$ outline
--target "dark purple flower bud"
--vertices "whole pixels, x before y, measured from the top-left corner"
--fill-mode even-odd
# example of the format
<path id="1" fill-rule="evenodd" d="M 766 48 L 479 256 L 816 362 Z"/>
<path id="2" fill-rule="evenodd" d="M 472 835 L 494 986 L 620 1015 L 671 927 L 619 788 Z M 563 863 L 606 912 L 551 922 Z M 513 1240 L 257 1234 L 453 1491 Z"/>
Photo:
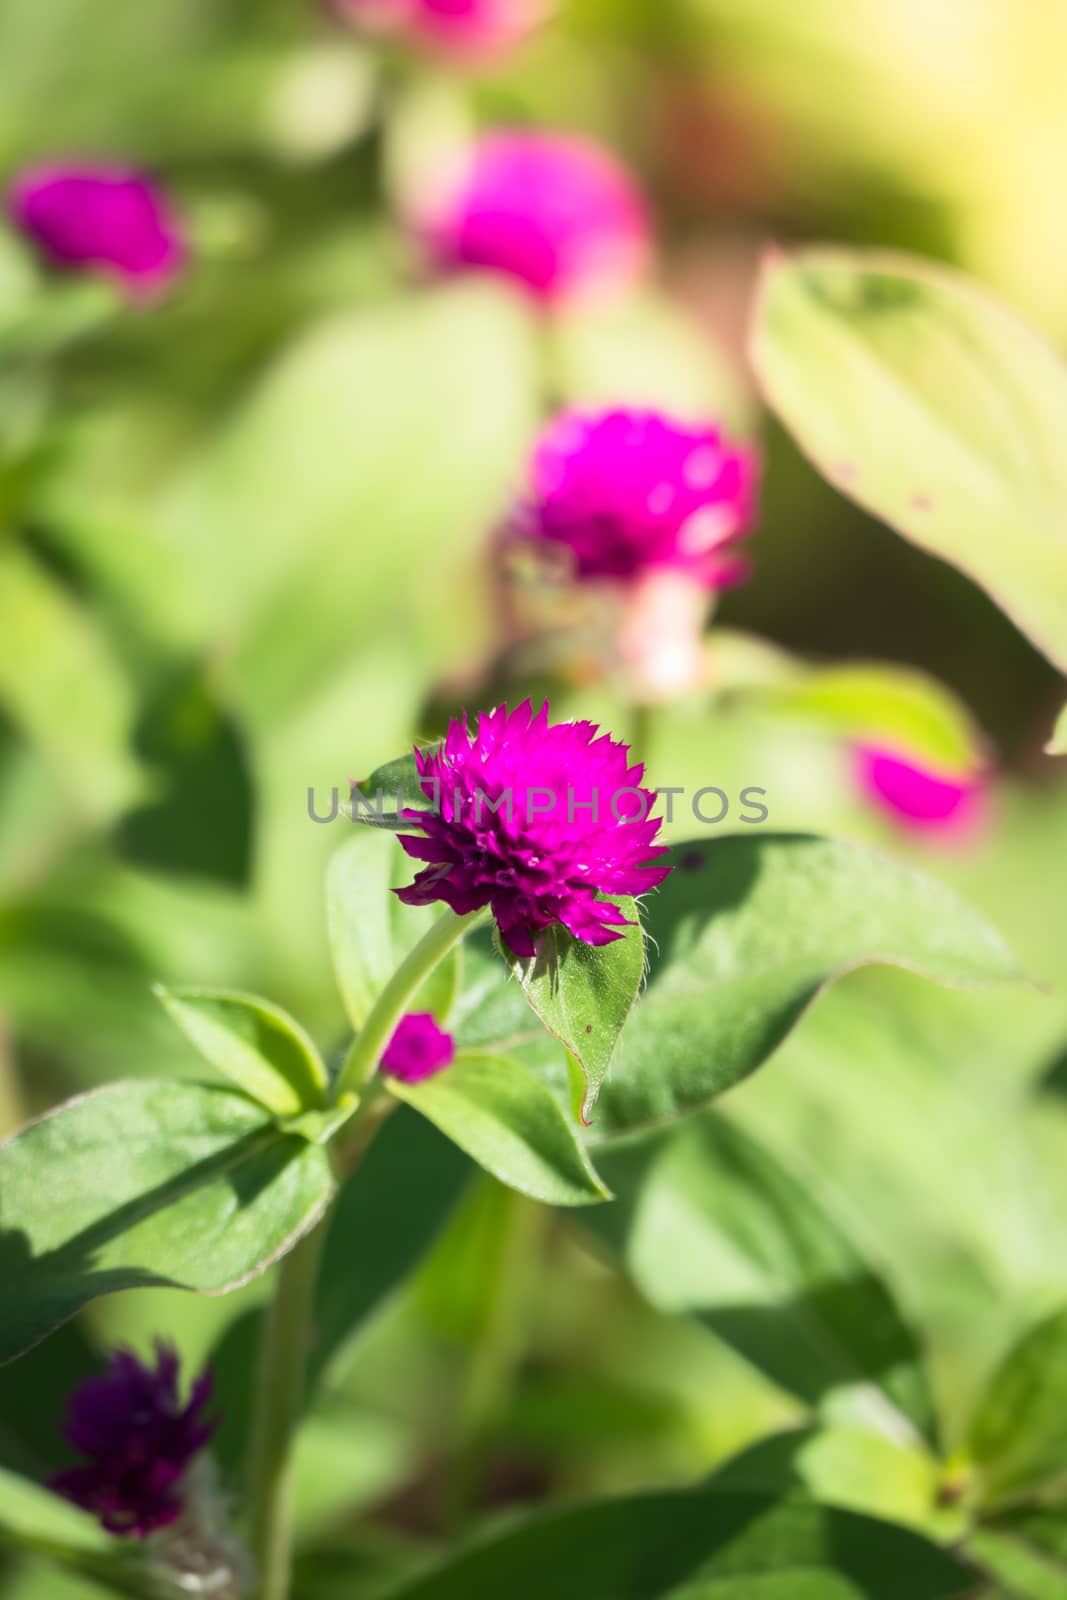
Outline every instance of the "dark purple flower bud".
<path id="1" fill-rule="evenodd" d="M 186 261 L 186 247 L 177 221 L 163 193 L 147 177 L 128 169 L 99 163 L 75 162 L 30 168 L 16 179 L 7 204 L 13 221 L 55 265 L 72 270 L 100 270 L 116 278 L 132 299 L 152 299 L 172 281 Z"/>
<path id="2" fill-rule="evenodd" d="M 64 1434 L 72 1446 L 89 1460 L 58 1473 L 49 1484 L 56 1492 L 97 1517 L 108 1533 L 144 1537 L 175 1522 L 186 1508 L 182 1483 L 194 1458 L 207 1446 L 218 1421 L 203 1414 L 212 1394 L 213 1380 L 208 1370 L 197 1379 L 183 1407 L 179 1397 L 179 1356 L 171 1344 L 158 1340 L 154 1366 L 146 1365 L 128 1349 L 114 1352 L 105 1375 L 86 1379 L 70 1397 Z"/>

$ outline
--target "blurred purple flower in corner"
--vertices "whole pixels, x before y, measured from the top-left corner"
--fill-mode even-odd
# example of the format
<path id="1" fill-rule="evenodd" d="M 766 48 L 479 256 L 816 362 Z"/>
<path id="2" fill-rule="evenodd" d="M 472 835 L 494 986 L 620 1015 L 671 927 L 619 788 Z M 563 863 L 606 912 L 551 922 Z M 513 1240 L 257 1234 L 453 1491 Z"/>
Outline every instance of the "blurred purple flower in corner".
<path id="1" fill-rule="evenodd" d="M 179 224 L 164 193 L 147 177 L 129 169 L 105 164 L 73 162 L 47 164 L 27 169 L 15 180 L 8 197 L 8 211 L 15 225 L 32 240 L 54 265 L 69 270 L 98 270 L 115 277 L 132 299 L 151 300 L 170 284 L 186 263 L 187 249 Z"/>
<path id="2" fill-rule="evenodd" d="M 64 1433 L 70 1444 L 89 1460 L 59 1472 L 49 1483 L 56 1492 L 97 1517 L 108 1532 L 142 1538 L 175 1522 L 184 1511 L 183 1480 L 194 1458 L 206 1447 L 218 1423 L 204 1414 L 214 1389 L 210 1370 L 198 1377 L 183 1407 L 179 1397 L 179 1357 L 173 1346 L 160 1339 L 155 1346 L 155 1365 L 147 1365 L 127 1349 L 114 1352 L 105 1375 L 86 1379 L 70 1396 Z"/>
<path id="3" fill-rule="evenodd" d="M 862 743 L 852 747 L 855 780 L 862 796 L 899 826 L 911 832 L 959 839 L 971 834 L 980 827 L 987 814 L 987 783 L 982 772 L 949 774 L 937 772 L 886 747 Z"/>

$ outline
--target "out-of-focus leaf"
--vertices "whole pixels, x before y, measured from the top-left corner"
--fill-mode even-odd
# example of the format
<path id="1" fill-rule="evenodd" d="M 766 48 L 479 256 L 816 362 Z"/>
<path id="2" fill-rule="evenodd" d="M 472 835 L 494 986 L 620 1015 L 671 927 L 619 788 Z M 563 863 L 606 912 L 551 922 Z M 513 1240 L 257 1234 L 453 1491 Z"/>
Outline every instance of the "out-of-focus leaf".
<path id="1" fill-rule="evenodd" d="M 294 1518 L 300 1543 L 316 1539 L 332 1525 L 355 1516 L 396 1489 L 412 1466 L 412 1444 L 401 1425 L 381 1415 L 339 1404 L 332 1397 L 324 1411 L 309 1416 L 300 1430 L 295 1455 Z"/>
<path id="2" fill-rule="evenodd" d="M 917 1341 L 877 1271 L 852 1242 L 845 1228 L 779 1161 L 727 1119 L 709 1113 L 652 1143 L 601 1151 L 598 1157 L 618 1201 L 589 1217 L 589 1225 L 611 1245 L 646 1298 L 664 1312 L 692 1312 L 780 1386 L 836 1416 L 865 1422 L 906 1446 L 921 1438 L 936 1443 L 937 1424 Z"/>
<path id="3" fill-rule="evenodd" d="M 1067 708 L 1062 712 L 1055 727 L 1052 738 L 1047 748 L 1047 753 L 1054 755 L 1067 755 Z"/>
<path id="4" fill-rule="evenodd" d="M 47 1556 L 65 1568 L 99 1583 L 103 1592 L 143 1598 L 149 1581 L 141 1551 L 104 1533 L 93 1518 L 41 1486 L 0 1467 L 0 1553 L 6 1548 Z"/>
<path id="5" fill-rule="evenodd" d="M 886 745 L 941 770 L 968 772 L 981 763 L 983 741 L 969 714 L 951 693 L 926 675 L 899 667 L 872 663 L 839 666 L 798 673 L 795 678 L 758 691 L 761 702 L 774 710 L 807 717 L 846 739 Z"/>
<path id="6" fill-rule="evenodd" d="M 512 1600 L 529 1600 L 549 1592 L 560 1600 L 623 1600 L 639 1594 L 643 1600 L 902 1600 L 962 1600 L 974 1590 L 974 1577 L 954 1558 L 920 1536 L 892 1525 L 807 1503 L 720 1491 L 711 1486 L 693 1491 L 667 1492 L 601 1502 L 536 1516 L 463 1554 L 437 1571 L 397 1589 L 393 1600 L 467 1600 L 470 1596 L 508 1594 Z"/>
<path id="7" fill-rule="evenodd" d="M 818 249 L 769 260 L 756 318 L 754 357 L 764 394 L 821 472 L 844 492 L 924 549 L 954 564 L 981 585 L 1052 662 L 1067 669 L 1067 464 L 1060 444 L 1067 430 L 1067 374 L 1052 351 L 980 286 L 920 259 Z"/>
<path id="8" fill-rule="evenodd" d="M 323 1106 L 327 1081 L 326 1070 L 311 1039 L 293 1018 L 280 1008 L 257 997 L 230 991 L 199 988 L 172 989 L 158 985 L 155 992 L 168 1013 L 207 1062 L 277 1117 L 292 1117 Z"/>
<path id="9" fill-rule="evenodd" d="M 185 673 L 151 700 L 142 715 L 135 737 L 135 746 L 162 792 L 159 798 L 123 817 L 119 832 L 119 845 L 126 857 L 145 868 L 212 878 L 241 888 L 248 882 L 251 865 L 254 796 L 249 766 L 240 731 L 198 673 Z"/>
<path id="10" fill-rule="evenodd" d="M 593 1168 L 573 1126 L 552 1093 L 519 1063 L 499 1054 L 460 1053 L 449 1068 L 422 1082 L 410 1085 L 389 1078 L 390 1091 L 425 1116 L 495 1178 L 522 1193 L 549 1204 L 568 1206 L 595 1204 L 611 1197 Z"/>
<path id="11" fill-rule="evenodd" d="M 109 821 L 144 785 L 129 748 L 133 719 L 133 694 L 90 617 L 22 550 L 8 541 L 0 553 L 0 700 L 29 740 L 41 751 L 62 783 L 73 813 L 89 821 Z"/>
<path id="12" fill-rule="evenodd" d="M 941 1540 L 947 1516 L 937 1505 L 941 1466 L 927 1450 L 902 1444 L 875 1430 L 846 1425 L 795 1429 L 765 1437 L 730 1460 L 713 1475 L 720 1488 L 781 1495 L 803 1491 L 822 1505 L 832 1505 L 916 1527 Z"/>
<path id="13" fill-rule="evenodd" d="M 993 1375 L 969 1430 L 966 1449 L 978 1472 L 981 1496 L 986 1503 L 996 1505 L 1036 1492 L 1051 1480 L 1067 1480 L 1067 1310 L 1060 1310 L 1030 1330 L 1008 1354 Z"/>
<path id="14" fill-rule="evenodd" d="M 808 836 L 767 835 L 695 841 L 675 848 L 675 870 L 645 907 L 651 966 L 647 986 L 624 1035 L 619 1055 L 599 1097 L 597 1131 L 608 1134 L 674 1117 L 703 1106 L 758 1067 L 781 1043 L 822 988 L 857 967 L 873 963 L 900 965 L 940 982 L 961 987 L 1015 983 L 1022 979 L 1009 950 L 991 927 L 942 886 L 890 858 L 849 843 Z"/>
<path id="15" fill-rule="evenodd" d="M 6 1291 L 0 1316 L 0 1360 L 9 1360 L 37 1342 L 95 1297 L 124 1288 L 155 1285 L 221 1294 L 253 1277 L 294 1244 L 322 1213 L 334 1191 L 328 1158 L 321 1148 L 279 1133 L 261 1109 L 242 1095 L 194 1084 L 140 1080 L 116 1084 L 67 1102 L 0 1146 L 0 1266 Z"/>
<path id="16" fill-rule="evenodd" d="M 358 830 L 331 858 L 327 875 L 327 908 L 333 964 L 349 1019 L 356 1030 L 363 1026 L 373 1004 L 402 959 L 435 921 L 436 908 L 404 907 L 392 891 L 410 879 L 410 864 L 393 839 L 372 831 Z M 428 978 L 410 1006 L 411 1011 L 432 1011 L 442 1023 L 447 1020 L 458 984 L 463 950 L 457 946 Z"/>
<path id="17" fill-rule="evenodd" d="M 693 421 L 709 420 L 736 428 L 746 422 L 748 407 L 739 377 L 714 341 L 714 334 L 671 301 L 647 291 L 617 303 L 562 316 L 552 330 L 557 384 L 569 403 L 579 407 L 630 406 L 659 408 Z"/>
<path id="18" fill-rule="evenodd" d="M 998 1587 L 982 1592 L 982 1600 L 1060 1600 L 1067 1591 L 1067 1514 L 1061 1506 L 1022 1510 L 982 1525 L 967 1539 L 967 1552 L 985 1572 L 995 1579 Z"/>
<path id="19" fill-rule="evenodd" d="M 65 1397 L 98 1368 L 99 1356 L 87 1338 L 78 1321 L 65 1324 L 14 1363 L 0 1367 L 0 1463 L 40 1482 L 69 1460 L 69 1452 L 59 1424 Z"/>
<path id="20" fill-rule="evenodd" d="M 623 936 L 606 946 L 595 947 L 578 940 L 559 924 L 540 936 L 536 957 L 521 959 L 501 949 L 533 1012 L 579 1065 L 585 1085 L 575 1091 L 575 1108 L 586 1121 L 594 1106 L 640 988 L 644 971 L 645 944 L 636 902 L 626 897 L 616 901 L 630 925 L 618 930 Z"/>

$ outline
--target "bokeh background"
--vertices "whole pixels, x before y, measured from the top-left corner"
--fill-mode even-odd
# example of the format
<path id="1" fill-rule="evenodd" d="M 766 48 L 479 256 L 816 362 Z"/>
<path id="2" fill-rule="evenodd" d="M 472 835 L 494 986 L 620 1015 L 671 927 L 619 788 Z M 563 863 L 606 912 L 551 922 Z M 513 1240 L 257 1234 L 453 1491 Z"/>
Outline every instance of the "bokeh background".
<path id="1" fill-rule="evenodd" d="M 562 401 L 652 401 L 756 431 L 767 454 L 755 577 L 724 600 L 717 622 L 818 662 L 876 659 L 922 670 L 946 685 L 988 738 L 998 772 L 986 827 L 966 841 L 914 837 L 862 801 L 839 730 L 746 698 L 708 692 L 663 717 L 648 756 L 655 781 L 765 787 L 773 825 L 863 836 L 951 881 L 1000 926 L 1046 993 L 950 996 L 902 975 L 857 975 L 823 1001 L 759 1077 L 731 1094 L 726 1108 L 846 1218 L 924 1332 L 950 1436 L 996 1357 L 1030 1319 L 1061 1301 L 1067 1276 L 1067 797 L 1062 772 L 1042 752 L 1064 685 L 981 592 L 863 515 L 823 482 L 759 406 L 744 359 L 754 273 L 767 244 L 815 240 L 904 249 L 963 267 L 1065 347 L 1067 5 L 1057 0 L 568 0 L 524 51 L 471 76 L 364 43 L 309 0 L 0 0 L 0 178 L 55 154 L 121 157 L 158 173 L 183 211 L 194 249 L 191 270 L 163 305 L 130 313 L 95 283 L 54 280 L 13 233 L 0 230 L 0 1126 L 119 1074 L 197 1075 L 197 1062 L 151 996 L 152 980 L 238 985 L 288 1005 L 332 1051 L 345 1034 L 327 954 L 322 871 L 346 824 L 312 825 L 305 798 L 364 775 L 495 685 L 498 629 L 485 555 L 539 421 Z M 378 1307 L 332 1382 L 301 1450 L 308 1600 L 331 1595 L 331 1551 L 365 1554 L 369 1583 L 409 1546 L 514 1503 L 696 1480 L 753 1440 L 808 1418 L 804 1405 L 696 1321 L 653 1309 L 581 1230 L 473 1179 L 410 1285 Z M 631 165 L 654 208 L 659 255 L 648 285 L 602 310 L 542 320 L 511 286 L 481 278 L 432 284 L 396 213 L 458 127 L 471 122 L 557 126 L 599 138 Z M 42 1476 L 56 1461 L 64 1386 L 96 1346 L 169 1332 L 196 1363 L 263 1292 L 262 1283 L 220 1302 L 153 1292 L 101 1301 L 80 1324 L 0 1376 L 0 1460 Z M 896 1444 L 856 1469 L 850 1434 L 830 1432 L 809 1468 L 832 1494 L 903 1521 L 940 1526 L 944 1465 Z M 764 1241 L 723 1266 L 772 1304 L 786 1295 L 769 1218 Z M 75 1600 L 76 1583 L 13 1565 L 0 1578 L 4 1598 Z M 558 706 L 615 715 L 608 693 L 574 680 L 558 688 Z"/>

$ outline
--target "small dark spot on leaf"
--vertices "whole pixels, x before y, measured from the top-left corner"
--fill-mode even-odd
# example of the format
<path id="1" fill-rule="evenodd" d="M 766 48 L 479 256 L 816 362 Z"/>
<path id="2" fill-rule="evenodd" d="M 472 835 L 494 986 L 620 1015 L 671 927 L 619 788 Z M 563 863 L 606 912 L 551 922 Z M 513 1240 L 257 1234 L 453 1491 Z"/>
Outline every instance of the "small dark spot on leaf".
<path id="1" fill-rule="evenodd" d="M 682 870 L 687 871 L 697 871 L 702 869 L 705 863 L 703 854 L 698 851 L 692 851 L 686 853 L 681 859 L 679 864 Z"/>
<path id="2" fill-rule="evenodd" d="M 593 1031 L 592 1025 L 587 1025 L 584 1032 L 588 1035 L 592 1033 Z"/>
<path id="3" fill-rule="evenodd" d="M 913 495 L 911 501 L 912 508 L 919 511 L 929 511 L 933 509 L 934 501 L 930 495 L 922 492 L 918 492 Z"/>

